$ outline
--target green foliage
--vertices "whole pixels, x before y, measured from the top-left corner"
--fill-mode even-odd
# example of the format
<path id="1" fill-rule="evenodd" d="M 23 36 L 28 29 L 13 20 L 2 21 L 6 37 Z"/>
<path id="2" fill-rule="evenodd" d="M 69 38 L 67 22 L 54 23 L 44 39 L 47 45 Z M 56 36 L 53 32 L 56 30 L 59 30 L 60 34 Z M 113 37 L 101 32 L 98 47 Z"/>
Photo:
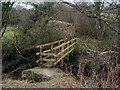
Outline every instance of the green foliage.
<path id="1" fill-rule="evenodd" d="M 18 35 L 18 29 L 17 29 L 13 27 L 8 27 L 7 26 L 6 31 L 3 37 L 2 38 L 2 42 L 3 48 L 5 45 L 6 49 L 8 47 L 10 47 L 14 45 L 15 37 L 14 39 L 15 35 Z"/>
<path id="2" fill-rule="evenodd" d="M 98 60 L 91 59 L 87 59 L 84 61 L 84 65 L 85 63 L 88 67 L 89 68 L 94 69 L 98 69 L 100 64 Z"/>
<path id="3" fill-rule="evenodd" d="M 46 3 L 38 4 L 31 4 L 33 5 L 35 9 L 35 13 L 29 17 L 35 22 L 47 17 L 47 16 L 51 16 L 50 15 L 49 13 L 52 8 L 54 3 L 50 2 L 48 3 L 47 1 Z"/>
<path id="4" fill-rule="evenodd" d="M 98 51 L 99 49 L 99 47 L 98 47 L 101 42 L 102 41 L 99 41 L 95 39 L 91 38 L 87 36 L 83 36 L 79 37 L 79 38 L 77 46 L 77 52 L 81 55 L 86 55 L 89 50 L 93 50 Z"/>
<path id="5" fill-rule="evenodd" d="M 14 25 L 18 25 L 20 23 L 20 19 L 17 17 L 15 17 L 11 19 L 10 20 L 9 24 Z"/>
<path id="6" fill-rule="evenodd" d="M 14 37 L 14 33 L 16 32 L 13 31 L 6 31 L 6 34 L 5 32 L 4 38 L 11 39 Z"/>
<path id="7" fill-rule="evenodd" d="M 15 2 L 10 3 L 12 2 L 2 2 L 2 27 L 4 27 L 4 25 L 8 23 L 9 19 L 9 13 L 14 3 Z"/>

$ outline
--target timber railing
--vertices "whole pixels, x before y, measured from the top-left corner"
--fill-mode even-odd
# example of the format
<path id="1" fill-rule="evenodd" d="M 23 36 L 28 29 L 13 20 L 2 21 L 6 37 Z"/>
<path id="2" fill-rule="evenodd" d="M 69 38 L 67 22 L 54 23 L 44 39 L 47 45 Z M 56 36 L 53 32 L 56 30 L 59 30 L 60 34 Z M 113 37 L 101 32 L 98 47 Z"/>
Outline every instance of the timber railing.
<path id="1" fill-rule="evenodd" d="M 57 65 L 60 61 L 63 61 L 64 57 L 65 57 L 71 53 L 75 48 L 75 46 L 77 42 L 77 38 L 71 39 L 72 40 L 67 40 L 67 38 L 53 42 L 41 45 L 36 46 L 36 48 L 40 49 L 38 50 L 40 51 L 35 54 L 40 56 L 39 60 L 37 60 L 37 64 L 39 62 L 48 61 L 52 61 L 53 63 L 53 65 Z M 47 48 L 47 50 L 44 50 L 44 48 Z"/>

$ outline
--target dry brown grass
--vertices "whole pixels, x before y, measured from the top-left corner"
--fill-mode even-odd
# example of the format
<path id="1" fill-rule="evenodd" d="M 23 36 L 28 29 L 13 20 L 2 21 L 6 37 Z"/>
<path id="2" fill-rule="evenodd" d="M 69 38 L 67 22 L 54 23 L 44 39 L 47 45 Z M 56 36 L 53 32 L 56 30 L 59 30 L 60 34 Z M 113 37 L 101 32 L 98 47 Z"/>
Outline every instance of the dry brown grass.
<path id="1" fill-rule="evenodd" d="M 105 55 L 107 56 L 103 55 L 99 55 L 95 58 L 94 56 L 94 59 L 97 59 L 97 62 L 99 62 L 99 66 L 95 65 L 98 67 L 88 67 L 87 63 L 85 63 L 85 59 L 83 58 L 82 57 L 79 63 L 79 68 L 77 76 L 79 78 L 79 82 L 85 87 L 88 87 L 89 89 L 89 86 L 93 88 L 118 88 L 119 84 L 118 86 L 119 82 L 119 73 L 120 73 L 118 69 L 119 69 L 119 66 L 117 62 L 115 62 L 117 61 L 111 58 L 114 56 L 107 55 L 109 56 Z M 92 62 L 91 64 L 93 64 Z"/>

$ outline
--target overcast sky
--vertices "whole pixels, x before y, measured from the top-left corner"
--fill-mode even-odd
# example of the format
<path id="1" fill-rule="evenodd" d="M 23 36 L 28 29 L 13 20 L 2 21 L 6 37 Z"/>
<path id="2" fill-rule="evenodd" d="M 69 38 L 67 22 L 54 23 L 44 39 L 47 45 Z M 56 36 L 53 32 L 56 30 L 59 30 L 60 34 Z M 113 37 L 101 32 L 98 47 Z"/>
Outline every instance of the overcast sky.
<path id="1" fill-rule="evenodd" d="M 29 9 L 33 8 L 31 5 L 27 4 L 28 5 L 21 3 L 24 2 L 33 2 L 31 3 L 38 2 L 47 2 L 45 1 L 50 2 L 52 2 L 65 1 L 72 3 L 77 2 L 89 2 L 98 1 L 111 2 L 118 1 L 119 3 L 119 0 L 0 0 L 3 1 L 12 1 L 19 2 L 19 5 L 25 8 Z M 15 2 L 14 7 L 17 7 L 18 5 L 18 3 L 16 3 Z"/>

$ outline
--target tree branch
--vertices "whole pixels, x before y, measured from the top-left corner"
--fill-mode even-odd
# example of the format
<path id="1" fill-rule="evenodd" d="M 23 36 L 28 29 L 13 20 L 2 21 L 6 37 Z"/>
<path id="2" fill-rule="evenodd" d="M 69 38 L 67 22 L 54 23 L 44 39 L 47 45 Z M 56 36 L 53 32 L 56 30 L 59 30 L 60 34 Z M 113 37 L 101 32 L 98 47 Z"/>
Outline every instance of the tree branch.
<path id="1" fill-rule="evenodd" d="M 120 34 L 120 32 L 118 30 L 114 29 L 110 24 L 110 23 L 102 19 L 99 15 L 96 14 L 93 14 L 91 11 L 89 11 L 90 14 L 88 14 L 84 11 L 82 9 L 80 9 L 79 6 L 68 2 L 63 2 L 65 4 L 69 5 L 70 6 L 76 9 L 76 10 L 79 11 L 80 13 L 82 13 L 88 17 L 90 18 L 96 18 L 96 19 L 100 20 L 105 23 L 106 25 L 108 25 L 108 26 L 111 30 L 113 30 L 114 32 L 117 32 L 118 34 Z M 88 12 L 88 11 L 87 11 Z M 90 15 L 91 14 L 91 15 Z"/>

